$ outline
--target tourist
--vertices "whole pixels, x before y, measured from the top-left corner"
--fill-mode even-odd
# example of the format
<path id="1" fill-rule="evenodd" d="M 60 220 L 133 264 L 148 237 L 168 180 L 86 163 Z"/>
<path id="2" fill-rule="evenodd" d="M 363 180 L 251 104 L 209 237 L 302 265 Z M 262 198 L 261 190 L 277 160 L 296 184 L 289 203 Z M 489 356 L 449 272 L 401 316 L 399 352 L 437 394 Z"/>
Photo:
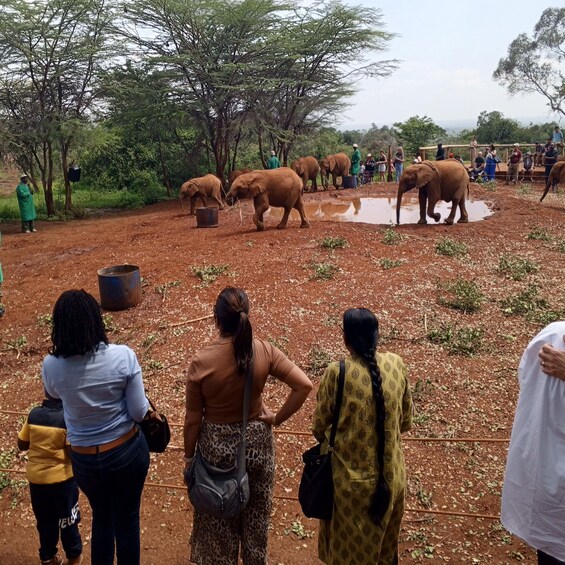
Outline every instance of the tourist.
<path id="1" fill-rule="evenodd" d="M 485 173 L 488 181 L 493 181 L 495 178 L 495 173 L 497 164 L 499 161 L 494 144 L 490 144 L 486 149 L 485 161 L 486 161 L 485 169 Z"/>
<path id="2" fill-rule="evenodd" d="M 565 381 L 565 332 L 563 335 L 562 343 L 558 346 L 554 346 L 550 343 L 545 343 L 541 348 L 539 355 L 541 370 L 546 374 L 560 379 Z"/>
<path id="3" fill-rule="evenodd" d="M 535 142 L 535 143 L 534 165 L 535 166 L 543 166 L 543 156 L 545 152 L 545 146 L 538 142 Z"/>
<path id="4" fill-rule="evenodd" d="M 555 126 L 552 136 L 552 142 L 559 153 L 562 153 L 561 152 L 563 145 L 563 134 L 560 130 L 559 126 Z"/>
<path id="5" fill-rule="evenodd" d="M 185 474 L 190 468 L 197 448 L 208 463 L 221 468 L 230 468 L 234 463 L 241 438 L 244 385 L 247 370 L 251 362 L 253 384 L 246 435 L 247 458 L 246 469 L 249 479 L 250 499 L 242 514 L 230 519 L 221 519 L 195 509 L 193 520 L 191 561 L 200 565 L 237 564 L 241 548 L 241 556 L 244 564 L 267 564 L 267 542 L 274 484 L 274 449 L 272 428 L 288 420 L 303 404 L 312 388 L 312 384 L 304 372 L 270 342 L 253 338 L 247 293 L 240 289 L 228 287 L 221 291 L 215 303 L 214 316 L 218 338 L 195 354 L 188 369 L 186 391 L 186 409 L 184 429 L 184 446 Z M 290 389 L 283 406 L 276 412 L 271 411 L 262 395 L 269 374 L 283 383 Z"/>
<path id="6" fill-rule="evenodd" d="M 37 231 L 34 225 L 34 221 L 36 218 L 36 212 L 33 197 L 33 191 L 29 185 L 29 179 L 27 175 L 22 175 L 20 178 L 20 182 L 17 186 L 16 191 L 21 220 L 21 228 L 23 233 L 29 233 Z"/>
<path id="7" fill-rule="evenodd" d="M 526 176 L 529 176 L 530 182 L 533 182 L 533 176 L 534 158 L 529 150 L 528 150 L 523 158 L 523 170 L 524 168 L 523 180 L 525 180 Z"/>
<path id="8" fill-rule="evenodd" d="M 445 160 L 445 149 L 443 148 L 442 143 L 438 143 L 437 146 L 437 150 L 435 160 L 438 161 Z"/>
<path id="9" fill-rule="evenodd" d="M 62 400 L 74 475 L 79 486 L 88 499 L 92 510 L 91 561 L 93 565 L 112 565 L 116 553 L 118 565 L 140 565 L 140 538 L 139 515 L 141 496 L 150 461 L 147 443 L 135 422 L 140 422 L 148 411 L 149 406 L 144 391 L 141 369 L 135 354 L 127 345 L 109 344 L 100 307 L 94 297 L 83 290 L 69 290 L 62 293 L 54 306 L 51 338 L 52 346 L 42 365 L 42 375 L 45 388 L 50 397 Z"/>
<path id="10" fill-rule="evenodd" d="M 544 369 L 548 370 L 552 354 L 550 348 L 561 352 L 561 368 L 556 376 L 565 377 L 565 347 L 563 341 L 565 330 L 565 320 L 548 325 L 530 341 L 521 359 L 518 370 L 520 390 L 508 453 L 502 496 L 501 521 L 506 528 L 537 550 L 538 565 L 563 565 L 565 561 L 565 516 L 563 501 L 565 494 L 565 468 L 561 458 L 565 452 L 565 436 L 563 432 L 563 414 L 565 410 L 565 380 L 544 374 Z"/>
<path id="11" fill-rule="evenodd" d="M 387 170 L 387 158 L 384 152 L 385 151 L 381 151 L 378 159 L 377 162 L 379 176 L 379 180 L 380 182 L 384 182 L 386 181 L 385 174 Z"/>
<path id="12" fill-rule="evenodd" d="M 345 345 L 350 354 L 345 360 L 345 383 L 332 456 L 334 506 L 331 520 L 319 521 L 318 552 L 319 559 L 328 565 L 359 564 L 395 564 L 398 558 L 397 549 L 405 498 L 406 476 L 400 434 L 409 430 L 412 423 L 412 401 L 406 368 L 401 358 L 393 353 L 377 353 L 378 323 L 376 316 L 366 308 L 355 308 L 345 311 L 343 318 L 343 337 Z M 313 434 L 326 450 L 331 430 L 340 368 L 339 361 L 328 366 L 320 383 L 313 423 Z"/>
<path id="13" fill-rule="evenodd" d="M 486 164 L 484 156 L 483 158 L 483 153 L 479 150 L 475 159 L 474 163 L 474 167 L 469 170 L 470 178 L 471 181 L 476 181 L 479 179 L 483 179 L 485 172 L 485 166 Z"/>
<path id="14" fill-rule="evenodd" d="M 375 171 L 377 164 L 371 153 L 368 153 L 366 159 L 364 163 L 364 175 L 363 179 L 365 184 L 372 183 Z"/>
<path id="15" fill-rule="evenodd" d="M 544 155 L 545 176 L 546 184 L 547 184 L 551 170 L 553 166 L 557 162 L 558 152 L 552 142 L 550 144 Z M 555 181 L 553 187 L 551 187 L 553 192 L 557 191 L 556 190 L 556 186 Z"/>
<path id="16" fill-rule="evenodd" d="M 470 151 L 470 162 L 474 164 L 475 160 L 477 153 L 477 140 L 475 136 L 474 136 L 471 141 L 469 145 Z"/>
<path id="17" fill-rule="evenodd" d="M 280 162 L 274 150 L 273 149 L 267 163 L 267 169 L 276 169 L 280 168 Z"/>
<path id="18" fill-rule="evenodd" d="M 78 500 L 79 495 L 78 487 L 74 478 L 70 458 L 67 447 L 67 437 L 62 402 L 46 395 L 42 403 L 31 410 L 18 435 L 18 450 L 23 451 L 28 450 L 26 476 L 29 482 L 30 496 L 40 541 L 39 556 L 42 565 L 62 565 L 63 561 L 58 553 L 57 548 L 60 537 L 66 556 L 65 565 L 79 565 L 82 561 L 82 541 L 78 526 L 80 519 Z"/>
<path id="19" fill-rule="evenodd" d="M 507 174 L 506 179 L 506 184 L 509 184 L 511 180 L 513 184 L 517 184 L 518 180 L 519 170 L 519 166 L 522 160 L 522 153 L 519 148 L 519 143 L 514 143 L 512 152 L 509 157 Z"/>
<path id="20" fill-rule="evenodd" d="M 395 170 L 395 179 L 398 183 L 403 172 L 404 154 L 402 146 L 398 146 L 393 162 Z"/>

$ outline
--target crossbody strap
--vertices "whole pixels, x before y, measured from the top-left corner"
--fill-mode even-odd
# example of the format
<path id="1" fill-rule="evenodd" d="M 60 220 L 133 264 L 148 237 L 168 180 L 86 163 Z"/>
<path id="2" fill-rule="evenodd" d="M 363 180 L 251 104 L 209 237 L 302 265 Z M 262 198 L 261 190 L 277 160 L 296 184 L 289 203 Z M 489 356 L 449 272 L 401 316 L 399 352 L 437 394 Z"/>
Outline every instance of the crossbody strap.
<path id="1" fill-rule="evenodd" d="M 340 366 L 337 391 L 333 417 L 332 426 L 328 448 L 328 452 L 334 451 L 333 450 L 334 443 L 337 430 L 337 426 L 342 402 L 345 378 L 345 361 L 340 359 Z"/>
<path id="2" fill-rule="evenodd" d="M 253 378 L 253 369 L 254 363 L 252 356 L 246 372 L 244 388 L 243 410 L 242 425 L 242 438 L 238 453 L 238 475 L 241 479 L 244 475 L 246 470 L 245 460 L 246 448 L 246 427 L 248 418 Z"/>

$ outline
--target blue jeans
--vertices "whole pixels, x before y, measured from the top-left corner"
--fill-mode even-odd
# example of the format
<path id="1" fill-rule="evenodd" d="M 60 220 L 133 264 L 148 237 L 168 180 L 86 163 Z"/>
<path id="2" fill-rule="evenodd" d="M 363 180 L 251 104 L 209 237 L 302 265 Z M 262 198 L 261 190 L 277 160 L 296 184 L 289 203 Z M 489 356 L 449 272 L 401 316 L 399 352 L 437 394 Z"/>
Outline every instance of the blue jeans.
<path id="1" fill-rule="evenodd" d="M 403 171 L 403 164 L 401 163 L 397 163 L 395 164 L 394 164 L 396 180 L 396 182 L 399 182 L 401 176 Z"/>
<path id="2" fill-rule="evenodd" d="M 112 565 L 114 561 L 114 552 L 116 548 L 118 565 L 140 565 L 140 533 L 139 520 L 141 496 L 149 465 L 149 452 L 144 435 L 140 432 L 123 444 L 106 452 L 86 455 L 77 453 L 71 450 L 71 455 L 74 474 L 77 483 L 88 499 L 92 510 L 92 532 L 91 559 L 92 565 Z"/>

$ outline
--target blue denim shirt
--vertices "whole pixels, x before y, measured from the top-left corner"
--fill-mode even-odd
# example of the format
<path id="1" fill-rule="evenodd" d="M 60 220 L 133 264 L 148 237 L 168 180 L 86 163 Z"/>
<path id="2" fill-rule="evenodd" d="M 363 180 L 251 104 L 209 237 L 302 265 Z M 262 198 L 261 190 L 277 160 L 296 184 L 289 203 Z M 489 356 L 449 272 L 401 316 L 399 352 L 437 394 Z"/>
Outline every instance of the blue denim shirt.
<path id="1" fill-rule="evenodd" d="M 141 421 L 149 408 L 144 389 L 140 365 L 134 352 L 128 346 L 101 343 L 98 350 L 92 353 L 65 358 L 49 355 L 45 357 L 42 368 L 42 376 L 46 392 L 51 396 L 62 400 L 68 440 L 71 445 L 82 446 L 98 445 L 112 441 L 128 432 L 135 422 Z"/>

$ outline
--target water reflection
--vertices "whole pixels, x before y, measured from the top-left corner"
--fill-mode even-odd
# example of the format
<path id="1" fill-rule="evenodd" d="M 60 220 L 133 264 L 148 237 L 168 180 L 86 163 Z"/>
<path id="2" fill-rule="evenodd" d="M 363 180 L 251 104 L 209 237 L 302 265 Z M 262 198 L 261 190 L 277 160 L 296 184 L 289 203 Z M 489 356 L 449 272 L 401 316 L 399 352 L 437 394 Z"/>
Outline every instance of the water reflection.
<path id="1" fill-rule="evenodd" d="M 318 221 L 352 222 L 376 224 L 394 224 L 396 220 L 396 196 L 392 197 L 367 197 L 347 199 L 333 199 L 305 202 L 305 212 L 309 221 Z M 419 206 L 417 194 L 405 194 L 403 198 L 400 217 L 402 224 L 413 224 L 419 221 Z M 489 216 L 493 213 L 485 201 L 479 200 L 466 200 L 466 208 L 471 222 L 479 221 Z M 442 223 L 451 211 L 451 204 L 440 200 L 434 209 L 441 214 Z M 270 208 L 265 215 L 278 219 L 282 218 L 283 208 Z M 292 210 L 291 219 L 300 220 L 297 210 Z M 459 211 L 456 212 L 455 221 L 459 220 Z M 433 219 L 428 218 L 428 223 L 435 223 Z"/>

